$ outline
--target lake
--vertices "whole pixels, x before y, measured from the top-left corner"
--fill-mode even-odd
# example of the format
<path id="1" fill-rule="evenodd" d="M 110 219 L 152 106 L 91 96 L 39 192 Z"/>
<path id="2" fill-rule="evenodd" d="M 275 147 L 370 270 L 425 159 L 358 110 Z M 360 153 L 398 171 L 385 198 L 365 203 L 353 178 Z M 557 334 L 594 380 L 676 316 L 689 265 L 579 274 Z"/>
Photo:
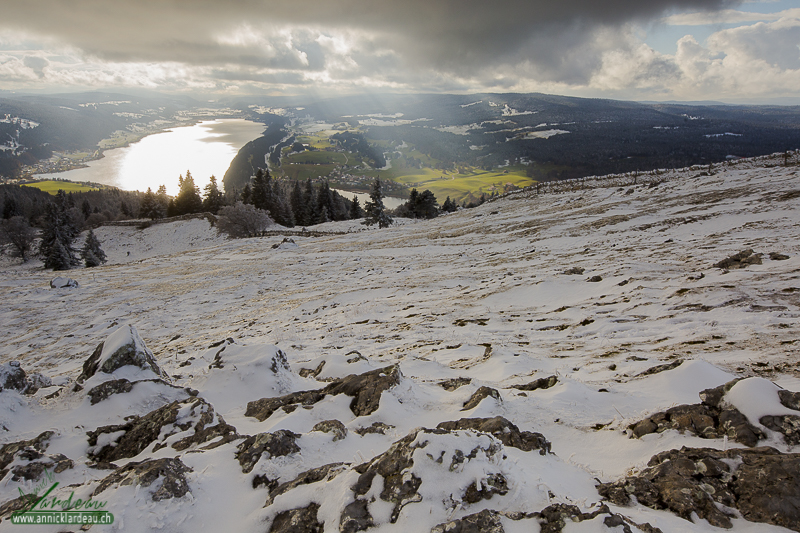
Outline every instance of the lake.
<path id="1" fill-rule="evenodd" d="M 150 135 L 129 146 L 105 151 L 103 158 L 88 163 L 88 167 L 58 173 L 37 175 L 43 179 L 61 178 L 72 181 L 100 183 L 117 187 L 124 190 L 146 191 L 148 187 L 155 192 L 161 184 L 165 185 L 169 194 L 174 196 L 179 192 L 178 177 L 190 171 L 202 195 L 211 175 L 216 176 L 220 188 L 222 188 L 222 179 L 231 162 L 241 147 L 250 141 L 260 137 L 265 129 L 265 125 L 241 119 L 219 119 L 199 123 L 192 126 L 176 127 L 162 133 Z"/>

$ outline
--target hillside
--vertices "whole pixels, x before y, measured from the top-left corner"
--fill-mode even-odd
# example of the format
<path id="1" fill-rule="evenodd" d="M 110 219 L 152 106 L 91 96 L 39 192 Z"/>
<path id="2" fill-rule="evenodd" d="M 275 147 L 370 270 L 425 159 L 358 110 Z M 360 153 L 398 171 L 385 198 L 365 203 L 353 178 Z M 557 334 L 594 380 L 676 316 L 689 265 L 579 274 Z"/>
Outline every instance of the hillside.
<path id="1" fill-rule="evenodd" d="M 388 531 L 707 532 L 730 526 L 741 532 L 800 531 L 798 433 L 800 417 L 800 346 L 800 230 L 798 166 L 783 166 L 783 155 L 655 175 L 550 183 L 429 221 L 407 221 L 379 231 L 350 222 L 325 223 L 314 229 L 351 233 L 283 240 L 281 236 L 231 241 L 220 238 L 204 219 L 157 225 L 141 231 L 131 227 L 101 227 L 96 232 L 110 260 L 105 266 L 66 272 L 79 288 L 49 289 L 54 273 L 0 257 L 0 318 L 4 331 L 0 376 L 20 375 L 11 361 L 19 361 L 28 381 L 0 392 L 0 443 L 0 461 L 0 530 L 12 530 L 6 519 L 20 494 L 42 483 L 46 465 L 61 495 L 106 501 L 115 523 L 99 531 Z M 718 263 L 748 249 L 753 251 L 716 268 Z"/>

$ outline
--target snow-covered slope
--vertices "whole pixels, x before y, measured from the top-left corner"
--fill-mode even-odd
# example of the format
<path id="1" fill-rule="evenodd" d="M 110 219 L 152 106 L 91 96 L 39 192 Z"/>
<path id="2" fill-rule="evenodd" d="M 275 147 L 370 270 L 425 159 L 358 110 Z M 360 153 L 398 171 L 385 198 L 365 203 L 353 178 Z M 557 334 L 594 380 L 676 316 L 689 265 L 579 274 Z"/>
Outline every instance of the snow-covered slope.
<path id="1" fill-rule="evenodd" d="M 425 531 L 485 510 L 483 531 L 559 531 L 543 511 L 555 504 L 575 505 L 585 516 L 567 512 L 565 531 L 621 531 L 647 523 L 666 532 L 715 530 L 701 509 L 692 522 L 666 510 L 604 502 L 595 485 L 615 482 L 645 469 L 653 455 L 680 447 L 742 449 L 730 429 L 686 430 L 633 431 L 628 427 L 681 404 L 700 404 L 700 393 L 742 377 L 768 378 L 729 385 L 719 405 L 704 402 L 703 409 L 738 410 L 761 435 L 758 443 L 785 453 L 796 451 L 796 442 L 762 423 L 764 415 L 800 415 L 777 400 L 780 388 L 800 392 L 798 349 L 800 305 L 800 177 L 777 156 L 718 167 L 708 176 L 690 168 L 647 179 L 610 178 L 521 193 L 429 221 L 409 222 L 379 231 L 348 223 L 326 223 L 320 230 L 353 233 L 316 237 L 292 236 L 298 247 L 272 249 L 283 237 L 223 241 L 204 219 L 157 225 L 144 230 L 108 226 L 95 231 L 110 260 L 105 266 L 66 273 L 80 283 L 77 289 L 49 289 L 52 272 L 5 261 L 0 281 L 1 363 L 19 360 L 24 371 L 45 374 L 58 385 L 25 395 L 9 389 L 0 393 L 0 443 L 21 442 L 52 430 L 42 462 L 62 454 L 73 463 L 53 476 L 62 485 L 106 501 L 116 520 L 107 530 L 220 531 Z M 75 384 L 96 347 L 110 337 L 120 345 L 120 326 L 142 338 L 169 379 L 136 380 L 137 371 L 98 375 Z M 131 414 L 147 419 L 159 408 L 161 429 L 140 450 L 125 452 Z M 13 468 L 34 461 L 14 454 L 0 485 L 0 506 L 40 480 L 13 479 Z M 131 473 L 138 461 L 177 459 L 189 469 L 183 473 L 171 462 L 151 485 Z M 460 425 L 434 430 L 443 422 L 499 416 L 514 424 L 495 434 Z M 757 522 L 737 505 L 726 505 L 735 531 L 786 531 L 780 527 Z M 749 248 L 762 257 L 743 269 L 713 265 Z M 283 487 L 303 472 L 333 464 L 300 482 Z M 516 429 L 537 446 L 512 444 Z M 187 488 L 165 497 L 158 487 L 177 485 Z"/>

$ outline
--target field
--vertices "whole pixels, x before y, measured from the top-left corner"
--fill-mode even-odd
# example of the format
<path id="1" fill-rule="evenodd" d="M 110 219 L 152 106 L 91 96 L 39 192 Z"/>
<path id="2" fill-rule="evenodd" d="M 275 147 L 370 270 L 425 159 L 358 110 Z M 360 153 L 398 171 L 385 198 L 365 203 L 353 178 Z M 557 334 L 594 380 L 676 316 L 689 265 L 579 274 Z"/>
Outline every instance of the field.
<path id="1" fill-rule="evenodd" d="M 53 195 L 57 194 L 58 190 L 63 190 L 66 192 L 85 192 L 95 190 L 98 188 L 96 187 L 85 184 L 67 181 L 53 180 L 45 180 L 41 181 L 23 184 L 25 186 L 34 187 Z"/>
<path id="2" fill-rule="evenodd" d="M 522 169 L 503 171 L 484 171 L 473 168 L 467 169 L 466 173 L 455 173 L 426 168 L 419 170 L 404 169 L 391 176 L 393 170 L 386 171 L 393 180 L 408 186 L 421 190 L 430 189 L 441 204 L 448 195 L 453 201 L 460 202 L 470 195 L 479 196 L 484 193 L 502 192 L 506 184 L 511 184 L 520 188 L 532 185 L 535 181 L 527 177 Z"/>

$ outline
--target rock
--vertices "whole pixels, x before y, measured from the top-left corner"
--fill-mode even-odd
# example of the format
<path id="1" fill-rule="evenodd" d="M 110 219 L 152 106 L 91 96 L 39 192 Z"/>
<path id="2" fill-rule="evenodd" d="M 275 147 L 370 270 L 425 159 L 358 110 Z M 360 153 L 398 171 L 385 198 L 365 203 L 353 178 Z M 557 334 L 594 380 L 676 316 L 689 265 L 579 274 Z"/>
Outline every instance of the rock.
<path id="1" fill-rule="evenodd" d="M 587 280 L 589 282 L 601 282 L 603 278 L 602 277 L 598 275 L 594 275 Z"/>
<path id="2" fill-rule="evenodd" d="M 378 409 L 382 392 L 398 384 L 402 375 L 397 364 L 382 368 L 374 370 L 358 375 L 351 375 L 334 380 L 322 389 L 296 392 L 281 397 L 271 398 L 263 398 L 259 400 L 248 402 L 245 416 L 254 417 L 260 421 L 264 421 L 280 408 L 286 408 L 293 405 L 312 405 L 320 401 L 327 395 L 345 394 L 354 398 L 349 407 L 356 416 L 364 416 L 372 413 Z"/>
<path id="3" fill-rule="evenodd" d="M 322 360 L 315 369 L 303 368 L 299 369 L 299 375 L 302 377 L 314 377 L 314 378 L 320 374 L 326 363 L 326 361 Z"/>
<path id="4" fill-rule="evenodd" d="M 462 386 L 470 384 L 472 380 L 471 378 L 462 377 L 458 377 L 439 382 L 438 384 L 442 387 L 449 392 L 451 392 L 457 389 Z"/>
<path id="5" fill-rule="evenodd" d="M 66 277 L 54 277 L 50 282 L 50 287 L 55 289 L 68 288 L 77 288 L 80 286 L 76 280 Z"/>
<path id="6" fill-rule="evenodd" d="M 45 472 L 56 473 L 60 473 L 65 471 L 74 467 L 74 462 L 62 454 L 54 455 L 39 455 L 36 460 L 24 465 L 15 466 L 12 470 L 12 481 L 18 482 L 25 481 L 37 481 L 42 478 Z"/>
<path id="7" fill-rule="evenodd" d="M 9 443 L 5 444 L 0 447 L 0 479 L 4 478 L 8 472 L 7 467 L 18 457 L 28 457 L 34 459 L 41 457 L 49 445 L 49 441 L 55 433 L 52 431 L 45 431 L 33 439 Z"/>
<path id="8" fill-rule="evenodd" d="M 540 378 L 531 382 L 527 384 L 517 385 L 511 387 L 518 390 L 527 391 L 531 391 L 539 389 L 547 389 L 552 387 L 557 384 L 558 380 L 557 376 L 548 376 L 550 377 Z"/>
<path id="9" fill-rule="evenodd" d="M 128 379 L 120 379 L 116 380 L 107 381 L 89 390 L 87 394 L 90 398 L 91 405 L 94 405 L 114 394 L 131 392 L 133 385 Z"/>
<path id="10" fill-rule="evenodd" d="M 796 410 L 800 411 L 800 392 L 793 392 L 783 389 L 778 391 L 779 400 L 781 404 L 790 409 Z"/>
<path id="11" fill-rule="evenodd" d="M 281 243 L 277 243 L 272 245 L 272 249 L 294 249 L 299 247 L 292 238 L 285 237 Z"/>
<path id="12" fill-rule="evenodd" d="M 286 456 L 290 454 L 299 452 L 300 448 L 296 445 L 296 440 L 300 435 L 287 430 L 279 430 L 273 433 L 263 433 L 246 438 L 245 441 L 238 445 L 237 450 L 236 457 L 240 464 L 243 473 L 250 473 L 265 452 L 270 457 Z"/>
<path id="13" fill-rule="evenodd" d="M 126 423 L 118 425 L 103 426 L 87 433 L 90 447 L 87 456 L 95 462 L 111 462 L 115 460 L 134 457 L 154 443 L 153 451 L 167 446 L 166 439 L 172 441 L 171 448 L 182 451 L 194 445 L 200 445 L 218 437 L 222 438 L 209 446 L 214 447 L 238 438 L 235 428 L 225 423 L 224 419 L 216 413 L 211 405 L 201 398 L 190 398 L 185 400 L 172 402 L 141 417 L 135 417 Z M 168 437 L 186 432 L 186 437 L 176 440 Z"/>
<path id="14" fill-rule="evenodd" d="M 333 433 L 333 440 L 334 442 L 345 438 L 347 434 L 347 429 L 341 421 L 333 419 L 335 420 L 328 420 L 317 423 L 312 429 L 312 431 L 319 431 L 329 433 Z"/>
<path id="15" fill-rule="evenodd" d="M 503 401 L 499 391 L 493 388 L 485 386 L 481 386 L 464 404 L 462 411 L 474 409 L 481 401 L 487 397 L 491 397 L 499 402 Z"/>
<path id="16" fill-rule="evenodd" d="M 718 527 L 731 528 L 730 516 L 721 510 L 719 505 L 737 509 L 746 520 L 782 526 L 796 531 L 800 530 L 800 508 L 796 503 L 800 498 L 800 454 L 783 454 L 772 448 L 763 447 L 748 449 L 717 450 L 708 448 L 672 450 L 652 456 L 646 469 L 637 476 L 629 477 L 617 482 L 598 485 L 598 490 L 603 497 L 618 505 L 629 505 L 631 495 L 641 504 L 657 509 L 668 509 L 689 521 L 693 512 Z"/>
<path id="17" fill-rule="evenodd" d="M 722 401 L 725 395 L 730 391 L 733 386 L 744 378 L 738 378 L 714 388 L 702 390 L 699 394 L 699 396 L 703 404 L 714 407 L 722 408 Z"/>
<path id="18" fill-rule="evenodd" d="M 324 525 L 317 520 L 317 515 L 320 505 L 316 503 L 312 503 L 306 507 L 281 512 L 275 517 L 269 530 L 269 533 L 322 533 Z"/>
<path id="19" fill-rule="evenodd" d="M 340 521 L 340 533 L 353 533 L 366 530 L 374 526 L 373 518 L 369 512 L 367 500 L 357 499 L 347 505 L 342 513 Z"/>
<path id="20" fill-rule="evenodd" d="M 800 416 L 796 415 L 783 415 L 781 416 L 764 416 L 758 421 L 763 425 L 769 429 L 782 434 L 786 443 L 793 446 L 800 444 Z"/>
<path id="21" fill-rule="evenodd" d="M 462 501 L 469 504 L 477 503 L 485 499 L 491 499 L 495 494 L 504 495 L 508 493 L 508 488 L 507 481 L 504 475 L 499 473 L 490 474 L 480 482 L 476 481 L 469 485 L 461 498 Z"/>
<path id="22" fill-rule="evenodd" d="M 610 513 L 607 506 L 603 506 L 592 513 L 583 513 L 577 506 L 573 505 L 558 503 L 560 504 L 553 504 L 534 515 L 538 515 L 538 521 L 540 525 L 540 533 L 560 533 L 566 525 L 567 521 L 574 522 L 580 522 L 586 520 L 591 520 L 602 514 Z"/>
<path id="23" fill-rule="evenodd" d="M 378 434 L 385 435 L 387 431 L 394 428 L 396 426 L 389 425 L 382 422 L 374 422 L 371 426 L 363 427 L 356 429 L 355 431 L 358 435 L 363 436 L 367 434 Z"/>
<path id="24" fill-rule="evenodd" d="M 581 267 L 573 267 L 569 269 L 568 269 L 563 272 L 564 275 L 582 275 L 585 271 L 585 269 Z"/>
<path id="25" fill-rule="evenodd" d="M 14 390 L 23 394 L 33 394 L 41 388 L 52 386 L 52 381 L 47 377 L 37 373 L 28 376 L 22 367 L 19 361 L 12 361 L 0 365 L 0 391 L 7 390 Z"/>
<path id="26" fill-rule="evenodd" d="M 746 249 L 713 265 L 715 268 L 719 268 L 727 270 L 742 268 L 745 268 L 750 265 L 757 264 L 762 264 L 761 253 L 756 253 L 751 249 Z"/>
<path id="27" fill-rule="evenodd" d="M 772 252 L 768 255 L 771 260 L 775 260 L 779 261 L 784 260 L 788 260 L 790 257 L 787 255 L 776 252 Z"/>
<path id="28" fill-rule="evenodd" d="M 291 481 L 280 484 L 270 491 L 270 495 L 265 504 L 266 507 L 272 504 L 277 497 L 290 491 L 300 486 L 306 485 L 323 481 L 330 481 L 346 469 L 349 463 L 331 463 L 304 472 Z"/>
<path id="29" fill-rule="evenodd" d="M 91 356 L 84 362 L 82 374 L 76 380 L 80 383 L 95 375 L 98 371 L 107 374 L 111 374 L 118 369 L 130 365 L 152 373 L 161 378 L 167 378 L 166 374 L 158 367 L 153 353 L 149 350 L 133 325 L 128 324 L 122 326 L 113 332 L 103 343 L 99 344 Z"/>
<path id="30" fill-rule="evenodd" d="M 470 429 L 490 434 L 502 442 L 505 446 L 514 447 L 524 451 L 539 450 L 540 455 L 545 455 L 551 451 L 551 443 L 541 434 L 527 431 L 521 432 L 517 426 L 501 416 L 490 418 L 464 418 L 457 421 L 449 421 L 438 424 L 437 429 L 443 429 L 449 431 Z"/>
<path id="31" fill-rule="evenodd" d="M 460 519 L 440 524 L 431 529 L 431 533 L 504 533 L 504 529 L 501 521 L 501 515 L 496 511 L 487 509 L 477 513 L 466 516 Z"/>
<path id="32" fill-rule="evenodd" d="M 133 485 L 145 487 L 149 487 L 159 480 L 162 482 L 152 491 L 151 497 L 152 501 L 160 501 L 173 498 L 179 498 L 190 492 L 190 488 L 185 473 L 193 471 L 178 458 L 163 458 L 159 459 L 150 459 L 139 462 L 131 462 L 115 471 L 101 481 L 97 488 L 93 491 L 92 496 L 96 496 L 113 485 L 122 486 Z"/>
<path id="33" fill-rule="evenodd" d="M 644 371 L 637 375 L 637 377 L 652 375 L 665 371 L 675 369 L 683 363 L 683 359 L 679 359 L 671 363 L 654 366 L 649 369 Z"/>

